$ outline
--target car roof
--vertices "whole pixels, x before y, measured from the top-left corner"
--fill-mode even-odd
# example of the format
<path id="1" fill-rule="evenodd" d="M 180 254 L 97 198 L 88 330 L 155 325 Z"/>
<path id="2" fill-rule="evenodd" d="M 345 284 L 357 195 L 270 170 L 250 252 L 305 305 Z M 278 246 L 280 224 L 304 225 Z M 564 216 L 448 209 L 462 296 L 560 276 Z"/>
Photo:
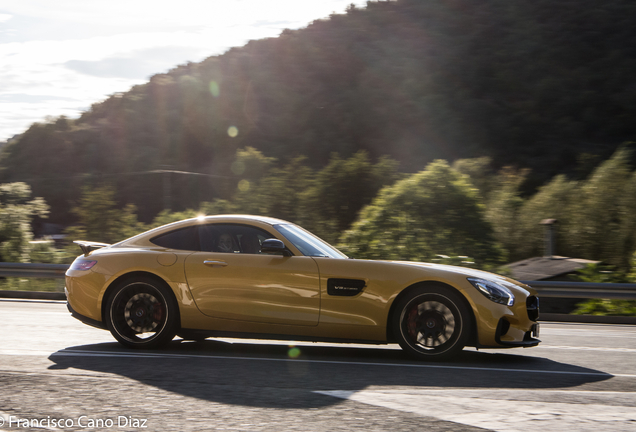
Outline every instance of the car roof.
<path id="1" fill-rule="evenodd" d="M 156 236 L 177 229 L 200 224 L 213 223 L 246 223 L 253 222 L 270 225 L 283 224 L 289 224 L 290 222 L 280 219 L 262 216 L 252 215 L 230 214 L 232 215 L 223 215 L 201 216 L 178 221 L 149 230 L 115 244 L 112 246 L 121 246 L 137 244 L 141 241 L 143 243 Z"/>
<path id="2" fill-rule="evenodd" d="M 208 222 L 219 221 L 225 219 L 234 219 L 246 221 L 257 221 L 265 223 L 272 225 L 279 224 L 286 224 L 291 222 L 275 218 L 263 216 L 253 215 L 231 214 L 227 215 L 218 215 L 206 216 L 190 219 L 188 220 L 195 220 L 199 221 Z"/>

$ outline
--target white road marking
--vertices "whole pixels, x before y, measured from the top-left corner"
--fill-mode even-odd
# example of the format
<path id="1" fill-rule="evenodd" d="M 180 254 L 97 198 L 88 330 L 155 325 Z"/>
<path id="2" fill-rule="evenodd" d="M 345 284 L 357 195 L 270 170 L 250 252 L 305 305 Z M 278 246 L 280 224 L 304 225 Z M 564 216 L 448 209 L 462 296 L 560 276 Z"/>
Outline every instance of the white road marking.
<path id="1" fill-rule="evenodd" d="M 636 352 L 636 349 L 628 348 L 623 348 L 601 347 L 589 347 L 567 346 L 551 346 L 547 345 L 541 346 L 541 345 L 533 349 L 550 349 L 571 350 L 594 351 L 599 351 L 624 352 L 631 353 Z"/>
<path id="2" fill-rule="evenodd" d="M 20 350 L 12 349 L 0 349 L 0 355 L 23 356 L 49 356 L 54 353 L 54 351 L 40 350 L 32 350 L 24 349 Z"/>
<path id="3" fill-rule="evenodd" d="M 543 327 L 541 329 L 541 337 L 552 337 L 557 336 L 576 337 L 589 339 L 593 337 L 598 337 L 603 338 L 608 337 L 626 339 L 632 339 L 636 338 L 636 334 L 632 329 L 628 329 L 618 332 L 614 330 L 610 329 L 605 330 L 585 331 L 577 329 L 567 330 L 563 329 L 563 330 L 546 329 L 545 331 Z"/>
<path id="4" fill-rule="evenodd" d="M 444 365 L 420 363 L 386 363 L 370 362 L 323 360 L 253 357 L 226 356 L 216 355 L 188 354 L 166 353 L 90 351 L 80 350 L 62 350 L 54 352 L 38 351 L 4 350 L 0 350 L 0 355 L 62 356 L 91 357 L 134 358 L 180 358 L 203 359 L 233 360 L 254 361 L 287 362 L 365 366 L 394 367 L 455 370 L 522 373 L 585 376 L 636 378 L 635 374 L 615 374 L 603 372 L 587 372 L 556 370 L 549 370 L 481 367 Z"/>
<path id="5" fill-rule="evenodd" d="M 375 390 L 347 391 L 342 390 L 326 391 L 314 391 L 317 393 L 410 413 L 502 432 L 543 432 L 547 430 L 606 431 L 624 431 L 633 430 L 636 425 L 636 392 L 577 392 L 557 391 L 564 394 L 573 393 L 577 396 L 608 397 L 621 397 L 621 403 L 605 404 L 596 403 L 592 404 L 529 400 L 528 395 L 545 394 L 549 396 L 553 391 L 500 390 L 444 389 L 440 390 L 393 391 Z"/>

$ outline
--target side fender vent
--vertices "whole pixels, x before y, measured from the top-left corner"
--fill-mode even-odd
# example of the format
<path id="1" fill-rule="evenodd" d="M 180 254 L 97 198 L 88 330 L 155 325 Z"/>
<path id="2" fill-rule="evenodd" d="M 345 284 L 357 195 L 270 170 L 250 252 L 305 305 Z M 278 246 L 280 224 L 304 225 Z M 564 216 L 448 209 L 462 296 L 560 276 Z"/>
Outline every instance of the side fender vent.
<path id="1" fill-rule="evenodd" d="M 335 296 L 354 296 L 362 292 L 366 284 L 365 280 L 349 279 L 344 279 L 330 278 L 327 283 L 328 287 L 328 294 Z"/>

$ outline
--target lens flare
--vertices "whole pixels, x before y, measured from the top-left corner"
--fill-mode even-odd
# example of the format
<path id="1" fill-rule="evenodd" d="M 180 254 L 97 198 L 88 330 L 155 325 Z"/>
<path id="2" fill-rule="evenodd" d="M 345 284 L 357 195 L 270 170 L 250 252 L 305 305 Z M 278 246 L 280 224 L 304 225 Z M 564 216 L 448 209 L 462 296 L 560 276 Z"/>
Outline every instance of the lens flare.
<path id="1" fill-rule="evenodd" d="M 228 135 L 233 138 L 237 136 L 238 134 L 238 128 L 234 126 L 230 126 L 228 129 Z"/>
<path id="2" fill-rule="evenodd" d="M 218 97 L 220 93 L 220 88 L 217 82 L 213 81 L 211 81 L 209 85 L 209 90 L 211 94 L 215 97 Z"/>
<path id="3" fill-rule="evenodd" d="M 293 347 L 289 349 L 288 354 L 289 357 L 294 359 L 298 357 L 301 353 L 301 351 L 300 349 L 296 347 Z"/>
<path id="4" fill-rule="evenodd" d="M 239 181 L 238 186 L 239 191 L 244 192 L 248 191 L 250 187 L 250 183 L 248 180 L 244 179 L 243 179 Z"/>

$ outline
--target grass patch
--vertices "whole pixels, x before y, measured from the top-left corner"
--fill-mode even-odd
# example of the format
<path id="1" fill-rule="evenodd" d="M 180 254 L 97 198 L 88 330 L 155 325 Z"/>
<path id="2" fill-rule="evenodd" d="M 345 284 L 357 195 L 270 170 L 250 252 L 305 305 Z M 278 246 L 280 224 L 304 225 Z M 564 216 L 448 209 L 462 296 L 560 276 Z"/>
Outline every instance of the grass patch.
<path id="1" fill-rule="evenodd" d="M 35 278 L 13 277 L 8 277 L 6 278 L 0 278 L 0 290 L 27 291 L 64 292 L 65 280 L 64 278 Z"/>

